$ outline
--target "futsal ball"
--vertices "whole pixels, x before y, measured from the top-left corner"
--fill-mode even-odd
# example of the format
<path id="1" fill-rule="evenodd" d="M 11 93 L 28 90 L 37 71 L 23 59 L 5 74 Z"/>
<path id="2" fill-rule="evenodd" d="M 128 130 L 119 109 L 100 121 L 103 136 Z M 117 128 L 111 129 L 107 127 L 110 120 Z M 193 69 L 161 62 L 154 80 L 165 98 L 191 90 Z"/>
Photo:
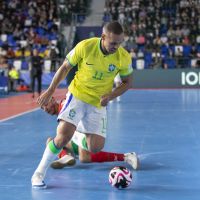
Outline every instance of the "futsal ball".
<path id="1" fill-rule="evenodd" d="M 131 184 L 132 180 L 132 174 L 130 170 L 125 167 L 121 166 L 116 166 L 118 167 L 115 167 L 110 171 L 109 176 L 109 181 L 112 186 L 117 188 L 119 189 L 126 188 Z"/>

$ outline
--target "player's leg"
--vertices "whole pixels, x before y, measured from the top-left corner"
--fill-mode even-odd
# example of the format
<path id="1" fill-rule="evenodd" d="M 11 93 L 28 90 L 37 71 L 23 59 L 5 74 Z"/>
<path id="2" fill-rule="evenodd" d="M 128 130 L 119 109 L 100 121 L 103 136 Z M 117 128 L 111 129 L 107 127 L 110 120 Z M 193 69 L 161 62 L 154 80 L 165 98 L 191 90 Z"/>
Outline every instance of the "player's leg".
<path id="1" fill-rule="evenodd" d="M 100 151 L 103 149 L 105 142 L 107 127 L 107 112 L 106 107 L 97 108 L 97 107 L 89 105 L 86 105 L 86 117 L 84 117 L 78 125 L 77 130 L 78 131 L 86 134 L 86 138 L 88 150 L 91 152 L 95 153 Z"/>
<path id="2" fill-rule="evenodd" d="M 128 153 L 122 154 L 123 153 L 108 152 L 100 151 L 102 152 L 94 153 L 90 153 L 90 158 L 91 162 L 111 162 L 122 161 L 126 162 L 130 165 L 131 165 L 133 169 L 137 170 L 139 167 L 139 160 L 135 152 Z"/>
<path id="3" fill-rule="evenodd" d="M 55 169 L 61 169 L 67 166 L 72 166 L 76 164 L 75 153 L 71 144 L 72 142 L 71 140 L 61 151 L 58 155 L 58 159 L 54 160 L 51 164 L 50 166 Z M 49 137 L 46 142 L 46 145 L 48 145 L 48 144 L 52 139 L 53 138 Z"/>
<path id="4" fill-rule="evenodd" d="M 79 148 L 79 158 L 80 162 L 86 163 L 99 162 L 111 162 L 120 161 L 124 161 L 124 154 L 116 153 L 106 152 L 102 151 L 95 153 L 90 152 L 85 150 L 81 148 Z"/>
<path id="5" fill-rule="evenodd" d="M 119 154 L 107 152 L 99 152 L 103 147 L 105 142 L 107 125 L 107 116 L 106 109 L 105 107 L 98 109 L 100 108 L 89 107 L 88 105 L 87 112 L 87 118 L 84 118 L 79 125 L 78 124 L 77 130 L 84 131 L 88 133 L 92 131 L 92 129 L 94 134 L 86 134 L 86 140 L 87 142 L 85 146 L 89 148 L 84 150 L 88 150 L 93 153 L 90 154 L 91 157 L 91 161 L 95 161 L 108 162 L 113 161 L 116 157 L 120 160 L 118 161 L 123 161 L 123 160 L 131 165 L 134 169 L 138 169 L 139 165 L 139 160 L 137 156 L 134 152 L 121 155 Z M 85 158 L 81 158 L 82 161 Z"/>
<path id="6" fill-rule="evenodd" d="M 127 153 L 123 154 L 123 153 L 110 152 L 106 152 L 102 151 L 95 153 L 90 152 L 79 147 L 79 160 L 84 163 L 95 162 L 110 162 L 123 161 L 129 164 L 133 169 L 137 170 L 139 167 L 139 160 L 135 152 Z"/>
<path id="7" fill-rule="evenodd" d="M 51 167 L 55 169 L 61 169 L 65 167 L 67 167 L 74 166 L 76 163 L 75 154 L 73 150 L 73 148 L 71 144 L 72 142 L 70 141 L 62 150 L 58 155 L 58 159 L 54 161 L 51 163 Z"/>
<path id="8" fill-rule="evenodd" d="M 42 82 L 41 78 L 42 80 L 42 75 L 38 74 L 40 75 L 37 75 L 37 88 L 38 86 L 37 91 L 39 96 L 41 93 L 42 86 Z"/>
<path id="9" fill-rule="evenodd" d="M 44 178 L 47 170 L 49 166 L 56 157 L 61 150 L 63 146 L 65 146 L 69 141 L 73 135 L 74 132 L 76 128 L 76 126 L 68 122 L 62 121 L 60 121 L 58 126 L 57 129 L 57 134 L 55 138 L 49 142 L 43 154 L 43 156 L 39 164 L 32 177 L 32 186 L 39 189 L 42 188 L 46 188 L 46 184 L 44 182 Z"/>
<path id="10" fill-rule="evenodd" d="M 64 150 L 59 154 L 60 158 L 59 159 L 54 161 L 51 165 L 54 169 L 60 169 L 67 166 L 71 166 L 70 162 L 73 162 L 74 159 L 75 158 L 68 154 L 69 148 L 74 154 L 79 156 L 80 163 L 81 162 L 85 163 L 96 162 L 109 162 L 122 161 L 126 162 L 131 165 L 134 169 L 138 169 L 139 167 L 139 160 L 135 152 L 129 153 L 125 153 L 107 152 L 101 151 L 96 153 L 92 153 L 88 151 L 87 144 L 87 142 L 85 134 L 75 131 L 75 132 L 70 143 L 68 143 L 67 147 L 68 150 Z M 76 142 L 77 143 L 79 144 L 77 146 Z"/>
<path id="11" fill-rule="evenodd" d="M 105 142 L 105 137 L 99 136 L 101 135 L 91 134 L 86 134 L 87 142 L 88 150 L 91 152 L 95 153 L 101 151 L 103 149 Z"/>
<path id="12" fill-rule="evenodd" d="M 85 103 L 74 98 L 74 104 L 70 104 L 73 109 L 67 109 L 71 112 L 67 113 L 67 118 L 71 118 L 72 121 L 77 115 L 81 116 L 76 130 L 80 130 L 80 132 L 93 133 L 94 131 L 94 134 L 86 134 L 86 139 L 83 140 L 79 138 L 78 141 L 80 143 L 88 150 L 92 152 L 97 152 L 101 150 L 104 146 L 105 141 L 106 129 L 106 109 L 105 107 L 101 108 L 98 108 Z M 64 117 L 63 111 L 66 107 L 64 105 L 59 115 L 60 116 Z M 56 140 L 55 139 L 56 144 L 60 144 L 56 142 Z M 84 135 L 83 133 L 83 137 L 84 139 Z M 67 105 L 67 100 L 66 103 Z M 83 111 L 84 108 L 84 113 Z"/>
<path id="13" fill-rule="evenodd" d="M 32 96 L 34 99 L 35 87 L 35 75 L 31 75 L 31 86 Z"/>
<path id="14" fill-rule="evenodd" d="M 45 175 L 47 170 L 49 166 L 56 157 L 63 147 L 69 142 L 75 131 L 78 124 L 83 117 L 84 115 L 84 107 L 83 102 L 80 101 L 73 97 L 73 96 L 69 91 L 66 96 L 66 100 L 64 105 L 58 116 L 59 123 L 57 129 L 57 134 L 55 138 L 51 141 L 48 144 L 46 148 L 41 161 L 32 177 L 32 186 L 36 188 L 41 188 L 46 186 L 43 180 L 44 180 Z"/>

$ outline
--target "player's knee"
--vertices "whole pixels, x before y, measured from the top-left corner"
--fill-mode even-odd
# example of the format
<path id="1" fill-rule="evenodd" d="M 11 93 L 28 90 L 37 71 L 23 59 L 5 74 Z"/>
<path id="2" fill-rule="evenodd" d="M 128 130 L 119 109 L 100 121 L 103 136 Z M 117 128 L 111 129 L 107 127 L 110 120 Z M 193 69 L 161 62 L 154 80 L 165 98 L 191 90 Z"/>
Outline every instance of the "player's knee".
<path id="1" fill-rule="evenodd" d="M 92 146 L 94 145 L 89 145 L 88 148 L 90 152 L 95 153 L 99 152 L 103 149 L 103 145 L 98 145 Z"/>
<path id="2" fill-rule="evenodd" d="M 102 150 L 104 146 L 105 142 L 105 138 L 104 138 L 101 136 L 96 135 L 92 137 L 89 137 L 87 141 L 88 143 L 87 142 L 88 148 L 88 150 L 93 153 L 96 153 Z"/>

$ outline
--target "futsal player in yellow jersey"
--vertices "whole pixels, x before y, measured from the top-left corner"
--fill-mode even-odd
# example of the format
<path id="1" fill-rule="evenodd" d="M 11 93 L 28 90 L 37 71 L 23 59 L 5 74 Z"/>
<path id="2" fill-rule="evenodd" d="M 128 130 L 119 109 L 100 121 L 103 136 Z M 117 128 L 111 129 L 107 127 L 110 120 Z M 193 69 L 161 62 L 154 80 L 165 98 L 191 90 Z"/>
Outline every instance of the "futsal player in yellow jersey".
<path id="1" fill-rule="evenodd" d="M 48 168 L 51 163 L 62 149 L 70 140 L 76 131 L 86 134 L 86 140 L 84 146 L 93 153 L 101 151 L 104 146 L 106 135 L 107 116 L 106 111 L 106 107 L 109 101 L 122 94 L 130 88 L 132 84 L 132 67 L 131 58 L 128 52 L 120 46 L 124 39 L 124 35 L 122 27 L 118 22 L 114 21 L 104 25 L 101 38 L 93 38 L 84 40 L 77 44 L 75 48 L 70 51 L 65 60 L 56 73 L 48 89 L 38 98 L 38 102 L 41 107 L 46 106 L 50 100 L 60 82 L 65 78 L 70 70 L 76 65 L 78 65 L 78 70 L 68 89 L 69 90 L 66 96 L 66 100 L 58 116 L 59 123 L 57 129 L 56 137 L 51 141 L 47 145 L 42 158 L 32 177 L 32 187 L 37 189 L 46 188 L 44 180 L 45 175 Z M 112 91 L 114 79 L 117 73 L 119 73 L 123 83 Z M 137 169 L 138 160 L 135 153 L 135 169 Z"/>
<path id="2" fill-rule="evenodd" d="M 82 41 L 67 55 L 67 60 L 72 67 L 78 64 L 78 70 L 74 79 L 70 85 L 69 89 L 73 94 L 77 98 L 89 104 L 93 105 L 97 107 L 101 107 L 100 97 L 111 92 L 113 87 L 113 81 L 117 73 L 120 72 L 120 76 L 126 77 L 132 73 L 132 68 L 131 59 L 128 52 L 123 48 L 119 47 L 117 51 L 115 45 L 110 51 L 114 53 L 108 55 L 104 53 L 102 45 L 102 38 L 93 38 Z M 123 40 L 119 40 L 119 44 L 120 42 Z"/>

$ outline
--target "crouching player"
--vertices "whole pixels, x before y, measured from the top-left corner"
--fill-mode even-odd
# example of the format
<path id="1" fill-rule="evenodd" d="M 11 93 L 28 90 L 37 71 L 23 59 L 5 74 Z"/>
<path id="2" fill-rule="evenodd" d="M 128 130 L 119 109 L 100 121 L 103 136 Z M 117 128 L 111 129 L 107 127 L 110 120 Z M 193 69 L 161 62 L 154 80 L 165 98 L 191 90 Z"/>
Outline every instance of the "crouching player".
<path id="1" fill-rule="evenodd" d="M 139 160 L 135 152 L 127 153 L 124 154 L 122 153 L 107 152 L 101 151 L 97 153 L 93 153 L 88 151 L 86 139 L 85 134 L 81 133 L 77 130 L 74 135 L 70 141 L 63 149 L 58 156 L 58 160 L 53 161 L 51 165 L 52 168 L 56 169 L 60 169 L 67 166 L 71 166 L 75 165 L 76 162 L 75 158 L 78 157 L 80 161 L 81 162 L 85 163 L 96 162 L 108 162 L 123 161 L 129 164 L 134 170 L 138 169 L 139 165 Z M 64 106 L 65 99 L 59 103 L 58 104 L 54 98 L 52 98 L 47 105 L 42 108 L 48 113 L 52 115 L 58 115 L 58 114 L 62 108 L 63 104 Z M 47 138 L 47 143 L 52 140 L 50 139 L 52 138 Z"/>

